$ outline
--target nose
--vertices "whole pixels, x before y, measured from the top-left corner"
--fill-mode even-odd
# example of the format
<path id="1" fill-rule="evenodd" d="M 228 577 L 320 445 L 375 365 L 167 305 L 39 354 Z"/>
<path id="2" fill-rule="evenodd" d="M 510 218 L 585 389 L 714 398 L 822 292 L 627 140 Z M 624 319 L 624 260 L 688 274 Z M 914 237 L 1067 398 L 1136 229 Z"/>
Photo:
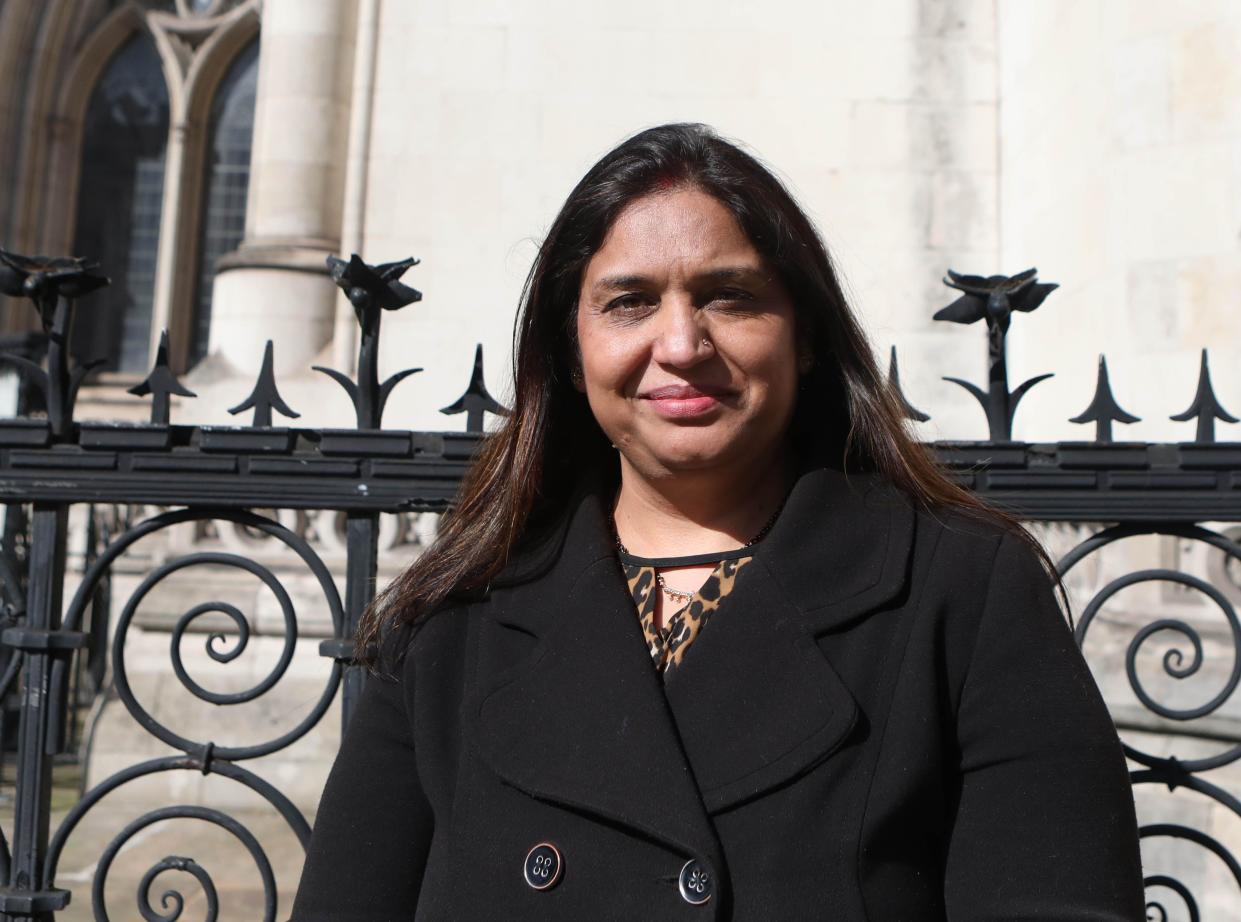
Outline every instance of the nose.
<path id="1" fill-rule="evenodd" d="M 660 364 L 685 368 L 698 364 L 710 355 L 712 350 L 708 344 L 708 336 L 699 313 L 688 300 L 668 304 L 666 299 L 657 315 L 655 342 L 652 349 L 652 359 Z"/>

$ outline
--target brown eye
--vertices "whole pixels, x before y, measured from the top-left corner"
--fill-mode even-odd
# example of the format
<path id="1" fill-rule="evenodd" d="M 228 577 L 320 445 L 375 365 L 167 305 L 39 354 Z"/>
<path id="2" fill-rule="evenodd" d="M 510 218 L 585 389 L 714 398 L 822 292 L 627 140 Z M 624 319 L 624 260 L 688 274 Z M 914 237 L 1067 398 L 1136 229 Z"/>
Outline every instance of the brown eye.
<path id="1" fill-rule="evenodd" d="M 732 303 L 750 301 L 754 300 L 753 296 L 748 292 L 737 289 L 722 289 L 712 294 L 711 299 L 712 302 L 719 302 Z"/>
<path id="2" fill-rule="evenodd" d="M 609 311 L 618 309 L 623 311 L 636 309 L 644 306 L 644 300 L 642 296 L 637 294 L 627 294 L 614 299 L 607 304 L 607 310 Z"/>

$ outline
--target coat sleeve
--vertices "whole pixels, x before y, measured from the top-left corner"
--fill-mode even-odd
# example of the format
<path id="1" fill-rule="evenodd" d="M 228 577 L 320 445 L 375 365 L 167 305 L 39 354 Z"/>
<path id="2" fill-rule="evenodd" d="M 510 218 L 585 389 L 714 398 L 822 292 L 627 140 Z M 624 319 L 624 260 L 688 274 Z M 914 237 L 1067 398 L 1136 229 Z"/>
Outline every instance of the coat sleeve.
<path id="1" fill-rule="evenodd" d="M 418 779 L 414 757 L 414 748 L 402 682 L 368 676 L 322 795 L 290 922 L 382 922 L 413 917 L 433 826 L 431 810 Z"/>
<path id="2" fill-rule="evenodd" d="M 1047 919 L 1116 922 L 1145 919 L 1143 885 L 1134 805 L 1122 749 L 1108 711 L 1055 598 L 1054 585 L 1031 549 L 1015 535 L 1004 535 L 999 546 L 959 704 L 957 727 L 960 764 L 958 796 L 946 853 L 945 900 L 950 921 Z"/>

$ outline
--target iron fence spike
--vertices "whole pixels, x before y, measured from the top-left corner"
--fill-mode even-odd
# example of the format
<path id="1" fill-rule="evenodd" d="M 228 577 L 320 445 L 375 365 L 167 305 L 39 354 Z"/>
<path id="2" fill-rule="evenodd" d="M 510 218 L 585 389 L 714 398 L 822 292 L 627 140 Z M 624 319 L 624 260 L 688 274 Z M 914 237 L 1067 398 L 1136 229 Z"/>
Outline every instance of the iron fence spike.
<path id="1" fill-rule="evenodd" d="M 907 418 L 920 422 L 928 421 L 932 417 L 912 406 L 903 393 L 900 382 L 896 346 L 892 345 L 890 349 L 888 376 L 889 386 L 894 393 L 902 409 L 903 415 Z"/>
<path id="2" fill-rule="evenodd" d="M 150 395 L 152 399 L 150 423 L 154 425 L 169 425 L 170 419 L 171 395 L 192 398 L 198 396 L 181 384 L 169 366 L 168 355 L 168 333 L 165 328 L 161 333 L 156 359 L 153 368 L 143 381 L 128 389 L 128 393 L 141 397 Z"/>
<path id="3" fill-rule="evenodd" d="M 272 409 L 291 419 L 299 418 L 300 414 L 288 406 L 279 393 L 274 376 L 273 340 L 267 339 L 262 364 L 257 380 L 251 392 L 242 402 L 228 410 L 229 414 L 236 415 L 248 409 L 254 409 L 251 428 L 270 428 L 272 424 Z"/>
<path id="4" fill-rule="evenodd" d="M 1092 422 L 1096 423 L 1095 442 L 1106 444 L 1113 442 L 1112 423 L 1117 422 L 1128 424 L 1140 421 L 1140 417 L 1130 414 L 1119 406 L 1112 391 L 1105 356 L 1099 354 L 1095 391 L 1090 403 L 1086 409 L 1076 416 L 1069 418 L 1069 422 L 1084 424 Z"/>
<path id="5" fill-rule="evenodd" d="M 483 348 L 480 342 L 476 347 L 473 367 L 470 380 L 466 390 L 456 401 L 439 411 L 445 415 L 456 415 L 463 412 L 467 413 L 466 432 L 482 432 L 484 413 L 507 416 L 511 411 L 498 402 L 489 392 L 486 387 L 483 366 Z"/>
<path id="6" fill-rule="evenodd" d="M 1239 420 L 1227 412 L 1216 396 L 1211 383 L 1207 348 L 1203 347 L 1201 351 L 1199 373 L 1196 393 L 1189 407 L 1184 411 L 1169 418 L 1174 421 L 1185 421 L 1196 418 L 1197 423 L 1194 444 L 1210 444 L 1215 442 L 1215 420 L 1236 424 Z"/>

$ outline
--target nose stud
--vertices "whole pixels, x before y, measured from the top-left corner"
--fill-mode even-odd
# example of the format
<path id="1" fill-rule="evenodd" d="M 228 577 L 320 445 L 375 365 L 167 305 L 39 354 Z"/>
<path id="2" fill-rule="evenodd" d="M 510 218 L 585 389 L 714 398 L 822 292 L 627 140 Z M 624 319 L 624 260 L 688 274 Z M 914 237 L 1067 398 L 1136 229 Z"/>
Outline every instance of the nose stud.
<path id="1" fill-rule="evenodd" d="M 707 346 L 709 349 L 712 345 L 710 340 L 704 337 L 701 341 L 702 345 Z"/>

